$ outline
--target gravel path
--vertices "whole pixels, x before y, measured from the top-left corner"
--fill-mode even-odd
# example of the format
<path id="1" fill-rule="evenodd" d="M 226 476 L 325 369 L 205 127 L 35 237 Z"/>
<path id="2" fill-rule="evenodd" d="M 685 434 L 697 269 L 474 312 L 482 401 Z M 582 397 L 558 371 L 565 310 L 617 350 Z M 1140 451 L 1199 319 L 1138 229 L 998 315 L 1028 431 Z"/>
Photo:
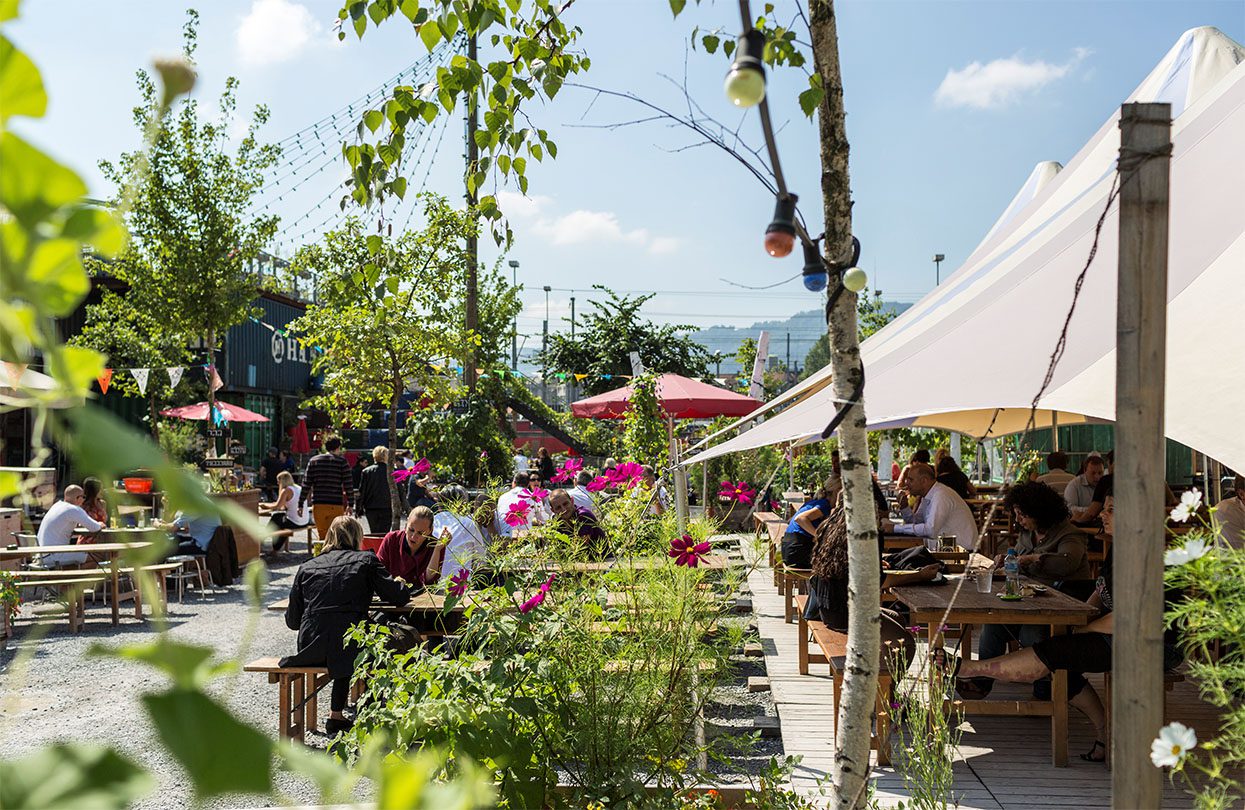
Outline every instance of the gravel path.
<path id="1" fill-rule="evenodd" d="M 139 643 L 155 639 L 155 622 L 135 620 L 131 603 L 123 602 L 120 627 L 111 626 L 109 609 L 87 602 L 86 627 L 74 636 L 53 603 L 25 605 L 15 633 L 0 654 L 0 759 L 14 759 L 55 741 L 99 742 L 115 746 L 156 775 L 159 787 L 138 808 L 179 808 L 191 805 L 190 783 L 177 765 L 163 752 L 140 701 L 142 692 L 161 688 L 163 677 L 147 666 L 112 658 L 88 657 L 85 652 L 94 644 Z M 172 600 L 168 617 L 171 635 L 180 641 L 210 646 L 223 658 L 234 657 L 244 660 L 293 652 L 295 639 L 280 613 L 263 610 L 255 619 L 255 632 L 248 649 L 238 649 L 252 616 L 239 584 L 231 588 L 206 592 L 206 597 L 189 590 L 182 605 Z M 277 690 L 260 675 L 240 672 L 237 677 L 218 680 L 209 691 L 222 696 L 236 716 L 277 737 Z M 286 598 L 296 567 L 306 555 L 286 555 L 274 564 L 263 604 Z M 293 802 L 306 803 L 318 800 L 318 792 L 297 778 L 278 772 L 277 788 Z M 208 804 L 221 807 L 252 807 L 270 804 L 270 800 L 241 796 Z M 309 743 L 323 745 L 322 737 L 310 736 Z M 46 636 L 36 639 L 35 627 Z"/>

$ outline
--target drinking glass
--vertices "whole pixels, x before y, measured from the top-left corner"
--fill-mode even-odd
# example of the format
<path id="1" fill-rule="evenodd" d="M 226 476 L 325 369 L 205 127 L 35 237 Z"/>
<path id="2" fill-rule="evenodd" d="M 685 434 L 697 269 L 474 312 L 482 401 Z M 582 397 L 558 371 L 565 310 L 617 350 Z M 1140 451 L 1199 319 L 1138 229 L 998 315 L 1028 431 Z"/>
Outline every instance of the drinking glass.
<path id="1" fill-rule="evenodd" d="M 993 570 L 988 568 L 981 568 L 975 570 L 975 577 L 977 592 L 987 594 L 992 593 L 993 577 Z"/>

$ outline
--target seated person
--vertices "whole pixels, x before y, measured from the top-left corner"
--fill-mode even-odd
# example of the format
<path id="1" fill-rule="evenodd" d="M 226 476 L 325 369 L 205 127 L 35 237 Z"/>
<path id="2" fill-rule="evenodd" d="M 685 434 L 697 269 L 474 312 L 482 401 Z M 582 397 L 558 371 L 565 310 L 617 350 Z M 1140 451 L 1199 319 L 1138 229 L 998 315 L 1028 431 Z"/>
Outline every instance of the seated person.
<path id="1" fill-rule="evenodd" d="M 654 469 L 649 465 L 644 465 L 642 479 L 645 487 L 656 492 L 650 501 L 649 513 L 658 516 L 664 514 L 669 508 L 671 499 L 667 489 L 657 478 Z"/>
<path id="2" fill-rule="evenodd" d="M 298 652 L 279 661 L 282 667 L 327 666 L 332 683 L 330 699 L 330 716 L 324 727 L 329 738 L 352 727 L 344 714 L 358 649 L 343 640 L 350 626 L 366 619 L 374 596 L 394 606 L 404 605 L 410 598 L 408 589 L 392 579 L 373 553 L 359 550 L 363 535 L 362 525 L 354 517 L 338 516 L 330 524 L 321 553 L 299 567 L 294 579 L 285 616 L 287 627 L 298 631 Z"/>
<path id="3" fill-rule="evenodd" d="M 177 546 L 173 554 L 180 555 L 206 555 L 210 543 L 215 530 L 222 525 L 220 518 L 215 514 L 200 516 L 187 515 L 179 510 L 172 521 L 166 526 L 172 530 Z"/>
<path id="4" fill-rule="evenodd" d="M 1020 533 L 1015 544 L 1021 573 L 1048 586 L 1070 591 L 1079 598 L 1086 596 L 1091 577 L 1086 535 L 1071 524 L 1067 505 L 1061 496 L 1051 488 L 1037 481 L 1019 483 L 1009 491 L 1003 505 L 1012 510 Z M 1022 647 L 1029 647 L 1049 636 L 1049 627 L 1042 625 L 985 624 L 982 628 L 979 640 L 979 655 L 982 660 L 1003 656 L 1010 640 L 1017 640 Z M 1048 697 L 1049 683 L 1035 684 L 1035 695 L 1041 699 Z M 981 695 L 988 694 L 992 685 L 986 680 L 979 680 L 976 684 Z M 994 561 L 997 566 L 1003 563 L 1005 554 L 999 554 Z"/>
<path id="5" fill-rule="evenodd" d="M 410 584 L 422 587 L 435 580 L 439 572 L 444 552 L 451 539 L 449 531 L 443 531 L 443 540 L 439 543 L 434 536 L 434 515 L 427 506 L 418 506 L 411 510 L 404 529 L 392 531 L 385 535 L 376 554 L 389 574 Z"/>
<path id="6" fill-rule="evenodd" d="M 574 535 L 585 541 L 590 556 L 595 559 L 600 559 L 609 555 L 606 535 L 593 513 L 587 509 L 577 506 L 568 490 L 558 489 L 550 496 L 550 504 L 554 517 L 560 521 L 566 533 Z"/>
<path id="7" fill-rule="evenodd" d="M 448 530 L 450 539 L 444 553 L 439 572 L 429 572 L 428 583 L 439 579 L 448 580 L 463 570 L 474 572 L 485 562 L 487 551 L 487 537 L 480 525 L 469 515 L 470 504 L 466 490 L 460 485 L 450 485 L 440 492 L 439 510 L 434 514 L 433 533 L 442 537 Z"/>
<path id="8" fill-rule="evenodd" d="M 1101 457 L 1096 455 L 1090 455 L 1085 461 L 1081 472 L 1066 484 L 1063 492 L 1065 501 L 1069 507 L 1075 521 L 1077 513 L 1083 511 L 1088 508 L 1093 499 L 1094 493 L 1099 482 L 1105 474 L 1105 463 Z"/>
<path id="9" fill-rule="evenodd" d="M 1107 762 L 1109 750 L 1109 730 L 1103 705 L 1094 689 L 1084 677 L 1084 673 L 1110 672 L 1112 668 L 1113 601 L 1112 584 L 1112 555 L 1109 551 L 1089 604 L 1102 610 L 1104 614 L 1074 634 L 1054 636 L 1014 653 L 985 660 L 959 660 L 952 666 L 957 692 L 969 698 L 978 696 L 975 685 L 983 680 L 1024 683 L 1046 678 L 1056 669 L 1068 670 L 1068 703 L 1081 711 L 1095 726 L 1098 736 L 1090 751 L 1080 756 L 1084 761 Z M 1163 665 L 1165 670 L 1176 668 L 1182 658 L 1175 629 L 1166 628 L 1163 639 Z M 1169 590 L 1164 596 L 1168 607 L 1179 598 L 1179 593 Z M 945 661 L 945 653 L 939 649 L 933 657 Z M 1111 513 L 1104 512 L 1104 523 L 1111 525 Z"/>
<path id="10" fill-rule="evenodd" d="M 1214 518 L 1219 527 L 1220 539 L 1229 546 L 1236 548 L 1240 548 L 1245 545 L 1245 475 L 1237 475 L 1234 479 L 1232 493 L 1216 505 Z"/>
<path id="11" fill-rule="evenodd" d="M 1105 461 L 1107 472 L 1099 478 L 1088 506 L 1083 509 L 1072 509 L 1072 519 L 1075 524 L 1085 526 L 1097 526 L 1106 496 L 1113 494 L 1113 482 L 1114 454 L 1112 450 L 1106 454 Z"/>
<path id="12" fill-rule="evenodd" d="M 936 538 L 940 536 L 953 536 L 960 546 L 970 551 L 974 549 L 977 539 L 977 526 L 971 509 L 957 493 L 947 486 L 937 481 L 934 469 L 928 464 L 915 462 L 910 465 L 906 483 L 910 494 L 920 498 L 920 503 L 915 512 L 905 507 L 900 510 L 905 524 L 893 526 L 887 522 L 885 526 L 897 534 L 903 534 L 926 538 Z"/>
<path id="13" fill-rule="evenodd" d="M 70 485 L 65 488 L 63 499 L 55 503 L 44 516 L 37 531 L 37 542 L 39 546 L 62 546 L 73 545 L 75 540 L 74 530 L 80 526 L 91 532 L 101 531 L 107 525 L 91 517 L 83 508 L 85 493 L 83 487 L 76 485 Z M 87 554 L 80 552 L 63 552 L 42 555 L 43 564 L 53 567 L 68 567 L 84 564 L 87 560 Z"/>
<path id="14" fill-rule="evenodd" d="M 305 503 L 301 503 L 301 487 L 295 484 L 291 473 L 281 470 L 276 477 L 278 495 L 274 502 L 259 504 L 259 509 L 276 512 L 270 517 L 269 528 L 275 530 L 297 530 L 306 528 L 311 522 L 311 517 Z M 274 540 L 272 549 L 274 553 L 280 551 L 286 544 L 290 538 L 283 536 Z"/>
<path id="15" fill-rule="evenodd" d="M 418 475 L 411 474 L 408 478 L 406 496 L 408 505 L 412 508 L 419 506 L 432 507 L 435 503 L 430 487 L 432 480 L 431 474 Z"/>
<path id="16" fill-rule="evenodd" d="M 790 568 L 807 569 L 811 567 L 814 542 L 814 537 L 820 524 L 832 512 L 832 506 L 842 488 L 833 476 L 826 480 L 814 498 L 803 504 L 788 523 L 781 545 L 782 562 Z"/>
<path id="17" fill-rule="evenodd" d="M 525 529 L 542 522 L 543 517 L 540 513 L 542 507 L 538 504 L 533 504 L 527 499 L 523 497 L 523 493 L 529 489 L 529 475 L 526 471 L 516 472 L 512 480 L 512 488 L 498 497 L 493 522 L 495 535 L 506 538 L 512 537 L 516 529 Z M 506 522 L 506 518 L 510 511 L 510 507 L 520 501 L 527 501 L 529 505 L 526 520 L 515 527 Z"/>
<path id="18" fill-rule="evenodd" d="M 1067 470 L 1068 456 L 1061 451 L 1053 451 L 1047 455 L 1046 460 L 1048 472 L 1040 476 L 1036 479 L 1062 495 L 1065 491 L 1069 483 L 1076 478 Z"/>
<path id="19" fill-rule="evenodd" d="M 598 509 L 595 498 L 587 489 L 587 485 L 592 482 L 594 476 L 586 470 L 580 470 L 576 476 L 576 486 L 568 491 L 574 501 L 576 506 L 588 510 L 595 515 Z"/>
<path id="20" fill-rule="evenodd" d="M 936 480 L 952 489 L 963 499 L 975 498 L 977 494 L 976 489 L 967 476 L 958 465 L 953 456 L 946 454 L 938 462 L 936 468 Z"/>

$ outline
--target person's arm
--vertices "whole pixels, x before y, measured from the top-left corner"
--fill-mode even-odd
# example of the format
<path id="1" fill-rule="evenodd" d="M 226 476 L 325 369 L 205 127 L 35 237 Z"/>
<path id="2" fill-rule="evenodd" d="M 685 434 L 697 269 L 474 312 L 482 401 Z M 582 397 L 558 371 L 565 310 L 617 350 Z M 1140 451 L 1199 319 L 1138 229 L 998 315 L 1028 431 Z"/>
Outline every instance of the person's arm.
<path id="1" fill-rule="evenodd" d="M 436 582 L 440 576 L 442 561 L 452 538 L 448 528 L 444 528 L 441 534 L 441 540 L 435 544 L 424 572 L 424 584 L 429 585 Z"/>
<path id="2" fill-rule="evenodd" d="M 1110 635 L 1113 634 L 1113 612 L 1111 612 L 1099 617 L 1083 627 L 1075 631 L 1086 633 L 1093 632 L 1106 634 Z"/>
<path id="3" fill-rule="evenodd" d="M 883 590 L 900 585 L 931 581 L 936 578 L 941 569 L 941 564 L 935 563 L 924 567 L 914 572 L 906 572 L 902 574 L 884 574 L 881 586 Z"/>
<path id="4" fill-rule="evenodd" d="M 349 464 L 344 457 L 339 457 L 342 473 L 342 484 L 343 504 L 347 513 L 352 513 L 354 506 L 354 493 L 353 472 Z"/>
<path id="5" fill-rule="evenodd" d="M 794 519 L 797 525 L 804 529 L 808 534 L 812 535 L 816 533 L 816 526 L 815 521 L 821 520 L 824 515 L 820 508 L 815 507 L 795 515 Z"/>
<path id="6" fill-rule="evenodd" d="M 1026 554 L 1021 557 L 1021 567 L 1027 572 L 1038 572 L 1056 579 L 1060 579 L 1071 575 L 1081 568 L 1086 555 L 1086 545 L 1083 539 L 1065 536 L 1057 545 L 1054 551 L 1035 554 Z"/>
<path id="7" fill-rule="evenodd" d="M 1087 508 L 1079 512 L 1074 512 L 1072 516 L 1073 520 L 1079 522 L 1087 522 L 1093 520 L 1098 517 L 1103 507 L 1103 503 L 1096 500 L 1091 502 Z"/>
<path id="8" fill-rule="evenodd" d="M 922 500 L 915 513 L 910 511 L 904 513 L 905 525 L 895 527 L 895 533 L 926 537 L 934 537 L 942 512 L 940 505 L 940 499 L 931 497 L 927 494 Z"/>
<path id="9" fill-rule="evenodd" d="M 94 519 L 80 506 L 74 506 L 72 512 L 76 521 L 88 530 L 92 532 L 99 531 L 105 527 L 105 524 Z"/>
<path id="10" fill-rule="evenodd" d="M 978 492 L 971 480 L 966 478 L 966 489 L 969 498 L 977 498 Z"/>
<path id="11" fill-rule="evenodd" d="M 379 560 L 372 560 L 367 567 L 369 582 L 372 592 L 378 596 L 381 600 L 391 605 L 400 607 L 410 602 L 411 590 L 394 579 Z"/>
<path id="12" fill-rule="evenodd" d="M 300 629 L 305 606 L 302 590 L 302 572 L 301 567 L 296 573 L 290 593 L 285 614 L 285 620 L 288 628 L 294 630 Z"/>

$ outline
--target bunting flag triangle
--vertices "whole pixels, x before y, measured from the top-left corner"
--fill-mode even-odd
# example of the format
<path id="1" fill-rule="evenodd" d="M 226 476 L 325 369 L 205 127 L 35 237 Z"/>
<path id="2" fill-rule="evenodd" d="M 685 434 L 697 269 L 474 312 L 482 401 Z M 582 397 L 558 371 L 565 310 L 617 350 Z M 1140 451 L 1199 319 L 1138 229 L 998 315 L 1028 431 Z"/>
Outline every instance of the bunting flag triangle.
<path id="1" fill-rule="evenodd" d="M 109 368 L 105 368 L 101 374 L 96 378 L 101 390 L 101 393 L 106 395 L 113 376 L 113 369 Z"/>
<path id="2" fill-rule="evenodd" d="M 581 381 L 585 379 L 588 375 L 586 374 L 574 374 L 574 377 L 576 381 Z"/>
<path id="3" fill-rule="evenodd" d="M 169 376 L 171 388 L 176 388 L 183 376 L 185 369 L 184 367 L 167 367 L 166 370 Z"/>
<path id="4" fill-rule="evenodd" d="M 214 365 L 208 367 L 211 391 L 214 392 L 225 386 Z"/>
<path id="5" fill-rule="evenodd" d="M 128 370 L 135 380 L 138 386 L 141 395 L 145 395 L 146 388 L 148 384 L 149 378 L 150 370 L 146 368 L 132 368 Z"/>

